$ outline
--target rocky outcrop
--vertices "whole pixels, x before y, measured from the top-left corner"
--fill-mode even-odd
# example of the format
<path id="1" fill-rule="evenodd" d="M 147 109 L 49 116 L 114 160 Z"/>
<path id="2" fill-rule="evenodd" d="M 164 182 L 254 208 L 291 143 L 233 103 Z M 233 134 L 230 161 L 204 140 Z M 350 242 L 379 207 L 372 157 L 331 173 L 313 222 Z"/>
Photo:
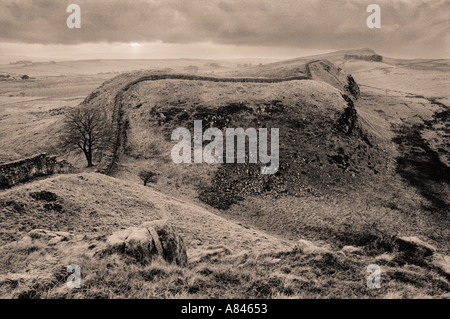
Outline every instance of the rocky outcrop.
<path id="1" fill-rule="evenodd" d="M 360 90 L 358 85 L 354 79 L 352 75 L 348 75 L 347 78 L 347 85 L 344 86 L 345 91 L 346 90 L 353 96 L 357 99 L 360 97 Z"/>
<path id="2" fill-rule="evenodd" d="M 160 257 L 170 263 L 174 263 L 181 266 L 185 266 L 187 262 L 186 248 L 182 239 L 171 225 L 165 221 L 159 220 L 155 221 L 147 222 L 138 227 L 131 227 L 124 230 L 113 233 L 106 241 L 106 247 L 101 254 L 108 254 L 117 253 L 131 258 L 140 263 L 149 263 L 155 258 Z"/>
<path id="3" fill-rule="evenodd" d="M 67 232 L 58 231 L 60 232 L 55 232 L 43 229 L 35 229 L 29 232 L 20 240 L 15 244 L 19 247 L 30 247 L 34 241 L 39 241 L 44 242 L 51 246 L 55 245 L 62 242 L 70 240 L 73 235 Z"/>
<path id="4" fill-rule="evenodd" d="M 357 99 L 360 97 L 360 92 L 359 87 L 354 79 L 351 75 L 347 74 L 340 68 L 335 65 L 329 61 L 325 60 L 320 60 L 316 61 L 312 61 L 306 64 L 307 70 L 307 74 L 311 79 L 328 83 L 334 87 L 339 89 Z"/>
<path id="5" fill-rule="evenodd" d="M 74 169 L 66 160 L 58 161 L 56 156 L 51 156 L 45 153 L 35 156 L 11 162 L 0 164 L 0 189 L 3 189 L 11 187 L 20 183 L 27 182 L 37 177 L 62 173 L 69 173 L 74 172 Z"/>
<path id="6" fill-rule="evenodd" d="M 338 120 L 337 124 L 340 130 L 344 132 L 344 133 L 348 135 L 352 134 L 353 131 L 357 124 L 358 118 L 356 109 L 355 109 L 353 101 L 347 95 L 343 94 L 342 96 L 345 101 L 346 101 L 348 106 L 344 111 L 340 118 Z"/>
<path id="7" fill-rule="evenodd" d="M 361 125 L 359 124 L 358 115 L 352 99 L 346 95 L 342 94 L 343 99 L 347 102 L 347 107 L 337 122 L 337 128 L 341 131 L 348 135 L 353 135 L 357 136 L 363 140 L 368 146 L 373 146 L 364 130 L 363 130 Z"/>
<path id="8" fill-rule="evenodd" d="M 345 246 L 341 249 L 341 251 L 342 253 L 346 255 L 358 254 L 362 254 L 363 253 L 363 249 L 361 247 L 357 247 L 349 245 Z"/>

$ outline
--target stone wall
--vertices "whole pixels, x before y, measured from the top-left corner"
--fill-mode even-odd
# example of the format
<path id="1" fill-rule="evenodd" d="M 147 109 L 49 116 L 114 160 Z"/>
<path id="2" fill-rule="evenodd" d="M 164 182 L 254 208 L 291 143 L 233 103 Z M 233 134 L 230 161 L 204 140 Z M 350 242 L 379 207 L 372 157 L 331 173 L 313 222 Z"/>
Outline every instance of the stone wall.
<path id="1" fill-rule="evenodd" d="M 0 189 L 8 188 L 21 183 L 29 181 L 36 177 L 50 175 L 60 173 L 70 173 L 74 171 L 74 169 L 66 160 L 58 161 L 56 157 L 45 153 L 37 155 L 31 157 L 15 161 L 0 164 Z"/>
<path id="2" fill-rule="evenodd" d="M 359 88 L 351 75 L 348 76 L 332 63 L 325 60 L 316 60 L 306 64 L 307 75 L 297 76 L 282 78 L 254 78 L 250 77 L 244 78 L 222 78 L 181 74 L 152 74 L 140 76 L 123 84 L 122 87 L 110 96 L 114 96 L 111 116 L 113 137 L 106 147 L 101 161 L 97 167 L 97 172 L 104 174 L 111 174 L 124 151 L 127 140 L 127 131 L 129 122 L 125 111 L 123 98 L 126 92 L 139 83 L 147 81 L 170 80 L 185 80 L 198 81 L 221 82 L 263 83 L 277 83 L 298 80 L 306 80 L 311 79 L 323 81 L 357 98 L 359 97 Z M 94 105 L 99 102 L 94 100 L 99 96 L 100 91 L 96 90 L 87 97 L 81 104 L 81 106 L 90 105 Z"/>
<path id="3" fill-rule="evenodd" d="M 139 83 L 147 81 L 170 80 L 185 80 L 198 81 L 221 82 L 265 83 L 277 83 L 298 80 L 303 80 L 310 79 L 306 76 L 299 76 L 283 78 L 220 78 L 204 76 L 198 76 L 182 74 L 152 74 L 141 76 L 125 84 L 115 95 L 112 116 L 112 129 L 114 136 L 104 152 L 102 159 L 97 168 L 97 172 L 104 174 L 111 174 L 115 167 L 124 149 L 127 138 L 128 120 L 123 109 L 123 96 L 128 90 Z M 94 92 L 82 102 L 82 105 L 89 105 L 98 96 L 99 92 Z"/>

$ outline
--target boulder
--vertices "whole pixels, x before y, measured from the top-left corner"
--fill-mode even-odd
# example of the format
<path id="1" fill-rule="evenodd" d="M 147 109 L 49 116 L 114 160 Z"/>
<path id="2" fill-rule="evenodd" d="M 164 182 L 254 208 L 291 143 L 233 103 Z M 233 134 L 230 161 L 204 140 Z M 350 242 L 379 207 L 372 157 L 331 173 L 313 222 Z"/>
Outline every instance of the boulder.
<path id="1" fill-rule="evenodd" d="M 174 228 L 174 227 L 165 221 L 158 220 L 158 221 L 147 222 L 138 227 L 131 227 L 124 230 L 113 233 L 106 241 L 107 246 L 103 253 L 116 253 L 128 256 L 134 258 L 137 262 L 144 263 L 150 263 L 154 258 L 161 257 L 168 262 L 183 266 L 187 265 L 187 258 L 186 249 L 183 241 Z"/>
<path id="2" fill-rule="evenodd" d="M 44 242 L 46 242 L 50 245 L 54 245 L 63 241 L 67 241 L 73 236 L 70 233 L 61 231 L 55 232 L 43 229 L 35 229 L 28 232 L 28 234 L 21 240 L 24 242 L 28 240 L 28 238 L 32 239 L 33 240 L 40 240 Z"/>

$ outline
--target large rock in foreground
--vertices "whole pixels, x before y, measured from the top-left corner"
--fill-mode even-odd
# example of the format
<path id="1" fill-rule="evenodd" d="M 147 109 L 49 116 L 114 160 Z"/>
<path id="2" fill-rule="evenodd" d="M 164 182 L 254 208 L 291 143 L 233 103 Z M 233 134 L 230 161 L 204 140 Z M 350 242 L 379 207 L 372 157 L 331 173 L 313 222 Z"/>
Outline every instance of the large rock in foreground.
<path id="1" fill-rule="evenodd" d="M 168 262 L 183 266 L 187 265 L 187 258 L 186 249 L 183 241 L 174 228 L 165 221 L 158 220 L 156 221 L 147 222 L 138 227 L 132 227 L 114 233 L 107 239 L 105 253 L 117 253 L 135 258 L 137 262 L 144 263 L 148 263 L 159 256 Z"/>

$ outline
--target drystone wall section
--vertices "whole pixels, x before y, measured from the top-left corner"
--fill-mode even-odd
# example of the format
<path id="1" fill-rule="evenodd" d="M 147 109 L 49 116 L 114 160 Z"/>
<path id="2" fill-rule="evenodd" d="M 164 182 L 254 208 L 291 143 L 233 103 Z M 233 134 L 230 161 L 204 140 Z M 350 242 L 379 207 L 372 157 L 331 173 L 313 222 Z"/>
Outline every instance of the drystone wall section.
<path id="1" fill-rule="evenodd" d="M 52 156 L 44 153 L 16 161 L 0 164 L 0 189 L 5 189 L 21 183 L 27 182 L 37 177 L 61 173 L 69 173 L 74 172 L 74 168 L 65 160 L 58 161 L 56 156 Z"/>

